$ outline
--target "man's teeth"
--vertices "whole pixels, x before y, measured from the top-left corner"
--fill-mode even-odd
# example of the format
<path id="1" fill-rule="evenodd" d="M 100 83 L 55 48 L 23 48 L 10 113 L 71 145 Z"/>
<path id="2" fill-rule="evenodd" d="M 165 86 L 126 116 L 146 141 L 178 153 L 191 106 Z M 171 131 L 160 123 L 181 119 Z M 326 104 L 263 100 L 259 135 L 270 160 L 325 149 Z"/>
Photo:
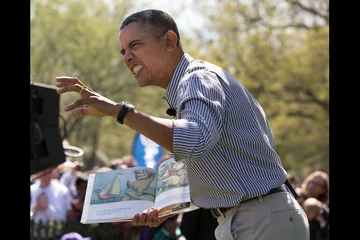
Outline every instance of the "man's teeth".
<path id="1" fill-rule="evenodd" d="M 142 68 L 142 66 L 138 65 L 133 68 L 133 71 L 136 75 Z"/>

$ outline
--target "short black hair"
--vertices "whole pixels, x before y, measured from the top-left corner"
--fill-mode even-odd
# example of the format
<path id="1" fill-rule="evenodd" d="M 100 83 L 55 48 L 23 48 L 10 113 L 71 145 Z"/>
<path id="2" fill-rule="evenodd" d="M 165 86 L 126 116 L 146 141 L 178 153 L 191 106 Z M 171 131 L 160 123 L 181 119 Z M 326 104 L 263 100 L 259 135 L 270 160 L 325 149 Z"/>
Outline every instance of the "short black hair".
<path id="1" fill-rule="evenodd" d="M 142 24 L 145 30 L 150 32 L 154 34 L 159 37 L 163 35 L 169 30 L 171 30 L 175 32 L 177 36 L 177 47 L 183 48 L 180 39 L 180 34 L 176 23 L 172 17 L 167 13 L 160 10 L 152 9 L 148 9 L 141 11 L 137 12 L 127 17 L 123 22 L 120 28 L 120 31 L 129 24 L 133 22 L 137 22 Z"/>

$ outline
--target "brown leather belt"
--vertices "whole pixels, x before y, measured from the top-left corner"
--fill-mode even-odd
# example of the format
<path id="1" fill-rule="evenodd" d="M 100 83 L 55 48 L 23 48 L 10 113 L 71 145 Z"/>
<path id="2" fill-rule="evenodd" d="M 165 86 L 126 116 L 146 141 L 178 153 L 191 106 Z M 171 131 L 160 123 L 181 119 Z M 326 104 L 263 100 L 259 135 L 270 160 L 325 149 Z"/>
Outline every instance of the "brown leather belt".
<path id="1" fill-rule="evenodd" d="M 234 206 L 232 207 L 222 207 L 214 208 L 210 209 L 211 212 L 214 217 L 217 218 L 222 215 L 228 210 L 234 207 L 236 206 Z M 281 192 L 286 192 L 288 191 L 286 185 L 284 184 L 283 183 L 280 187 L 272 189 L 267 193 L 263 195 L 261 197 L 276 193 Z M 239 205 L 238 206 L 245 202 L 259 198 L 260 196 L 256 196 L 258 197 L 255 197 L 241 201 Z"/>

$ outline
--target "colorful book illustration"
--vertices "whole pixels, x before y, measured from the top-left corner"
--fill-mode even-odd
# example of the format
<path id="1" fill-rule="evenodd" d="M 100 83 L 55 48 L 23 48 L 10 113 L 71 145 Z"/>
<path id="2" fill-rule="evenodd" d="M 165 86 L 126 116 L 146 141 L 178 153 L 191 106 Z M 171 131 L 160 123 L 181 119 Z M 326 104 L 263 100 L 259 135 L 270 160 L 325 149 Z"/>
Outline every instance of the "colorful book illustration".
<path id="1" fill-rule="evenodd" d="M 162 216 L 195 210 L 197 207 L 191 203 L 188 180 L 184 161 L 175 161 L 173 157 L 159 163 L 158 169 L 154 169 L 146 167 L 136 167 L 103 172 L 98 172 L 94 174 L 90 174 L 87 187 L 81 222 L 85 224 L 89 223 L 116 222 L 131 221 L 133 217 L 136 213 L 141 213 L 145 210 L 155 207 L 160 210 L 160 216 Z"/>

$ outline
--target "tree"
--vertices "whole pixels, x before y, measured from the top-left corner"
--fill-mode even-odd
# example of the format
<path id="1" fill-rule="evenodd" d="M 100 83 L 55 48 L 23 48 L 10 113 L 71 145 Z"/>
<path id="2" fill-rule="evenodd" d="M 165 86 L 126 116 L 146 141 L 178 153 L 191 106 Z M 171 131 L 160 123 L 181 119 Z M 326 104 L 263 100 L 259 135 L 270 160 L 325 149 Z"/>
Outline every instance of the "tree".
<path id="1" fill-rule="evenodd" d="M 113 1 L 111 7 L 101 1 L 79 1 L 57 0 L 50 1 L 32 0 L 31 39 L 31 81 L 54 85 L 56 76 L 68 75 L 78 77 L 99 92 L 118 100 L 131 97 L 129 90 L 135 85 L 135 81 L 131 81 L 128 71 L 122 63 L 122 57 L 119 51 L 118 35 L 120 22 L 131 5 L 129 1 Z M 104 145 L 109 145 L 121 153 L 121 146 L 109 141 L 113 140 L 104 136 L 112 130 L 108 129 L 109 123 L 103 119 L 80 117 L 75 116 L 71 113 L 62 112 L 63 107 L 78 97 L 75 93 L 61 96 L 60 111 L 61 120 L 60 125 L 65 136 L 71 144 L 83 147 L 90 146 L 92 162 L 96 164 L 96 152 L 100 149 L 105 149 Z"/>
<path id="2" fill-rule="evenodd" d="M 205 14 L 208 24 L 206 29 L 197 30 L 197 44 L 193 43 L 191 51 L 199 52 L 198 56 L 215 62 L 237 77 L 250 91 L 258 100 L 263 107 L 271 123 L 277 144 L 277 150 L 287 168 L 301 176 L 305 176 L 314 169 L 328 171 L 329 125 L 329 28 L 328 24 L 329 4 L 327 0 L 305 1 L 292 0 L 282 1 L 270 0 L 254 1 L 226 0 L 217 2 L 213 5 L 199 5 L 203 10 L 205 6 L 208 10 Z"/>

